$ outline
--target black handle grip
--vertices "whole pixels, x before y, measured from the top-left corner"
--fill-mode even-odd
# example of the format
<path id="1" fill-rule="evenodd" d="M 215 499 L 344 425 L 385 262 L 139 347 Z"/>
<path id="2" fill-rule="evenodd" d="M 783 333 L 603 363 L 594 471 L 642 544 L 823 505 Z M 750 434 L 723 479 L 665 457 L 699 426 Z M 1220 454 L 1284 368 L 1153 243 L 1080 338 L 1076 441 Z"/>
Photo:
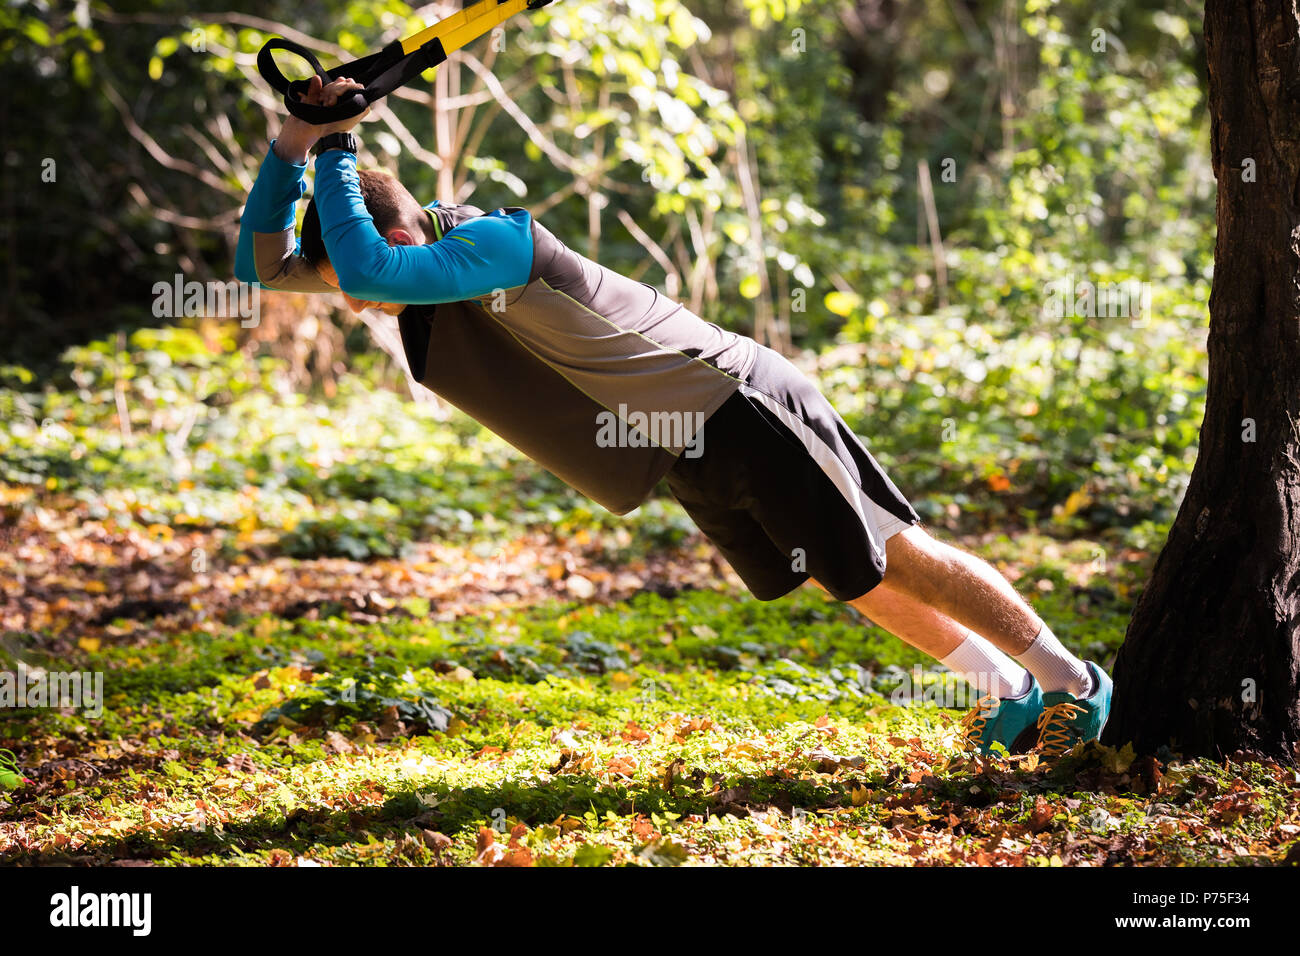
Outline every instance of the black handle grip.
<path id="1" fill-rule="evenodd" d="M 393 41 L 378 52 L 326 71 L 312 52 L 301 44 L 282 38 L 269 39 L 259 51 L 257 62 L 259 72 L 272 88 L 283 95 L 286 107 L 291 114 L 313 125 L 322 125 L 350 118 L 363 112 L 369 105 L 409 82 L 421 73 L 446 61 L 447 55 L 440 39 L 436 37 L 409 53 L 405 52 L 401 40 Z M 272 54 L 279 48 L 303 58 L 324 83 L 343 77 L 357 81 L 363 88 L 340 98 L 336 104 L 328 107 L 305 103 L 301 98 L 307 91 L 311 80 L 288 80 L 279 69 Z M 530 0 L 530 8 L 543 6 L 552 0 Z"/>
<path id="2" fill-rule="evenodd" d="M 333 106 L 316 105 L 304 102 L 299 97 L 307 92 L 309 81 L 301 80 L 292 82 L 284 98 L 285 106 L 291 114 L 313 125 L 324 125 L 353 117 L 365 111 L 370 105 L 364 90 L 356 90 L 339 98 Z"/>
<path id="3" fill-rule="evenodd" d="M 315 73 L 324 80 L 327 75 L 314 54 L 307 48 L 298 43 L 281 38 L 274 38 L 265 42 L 258 54 L 257 65 L 260 74 L 277 93 L 286 94 L 289 90 L 291 83 L 282 73 L 273 56 L 273 50 L 282 49 L 292 53 L 307 61 Z"/>
<path id="4" fill-rule="evenodd" d="M 330 71 L 325 71 L 312 51 L 298 43 L 281 38 L 273 38 L 265 43 L 259 52 L 257 62 L 259 72 L 272 88 L 283 95 L 285 106 L 291 114 L 313 125 L 323 125 L 356 116 L 368 108 L 371 101 L 364 90 L 354 91 L 342 97 L 332 106 L 317 105 L 304 102 L 301 98 L 307 91 L 310 81 L 306 79 L 290 81 L 285 77 L 274 60 L 273 51 L 279 49 L 295 54 L 306 61 L 325 84 L 341 76 L 348 76 L 363 83 L 367 80 L 365 74 L 372 70 L 381 55 L 375 54 L 336 68 Z"/>

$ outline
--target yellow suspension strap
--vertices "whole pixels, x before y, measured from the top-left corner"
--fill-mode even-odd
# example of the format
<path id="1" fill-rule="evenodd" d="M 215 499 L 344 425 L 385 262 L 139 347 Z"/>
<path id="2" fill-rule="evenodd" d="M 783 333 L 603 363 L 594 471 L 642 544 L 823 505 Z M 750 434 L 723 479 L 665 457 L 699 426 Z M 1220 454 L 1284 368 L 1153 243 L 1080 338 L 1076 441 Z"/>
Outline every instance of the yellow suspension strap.
<path id="1" fill-rule="evenodd" d="M 552 0 L 480 0 L 472 5 L 405 39 L 394 41 L 378 52 L 325 71 L 313 53 L 303 45 L 281 38 L 274 38 L 266 42 L 259 52 L 257 64 L 260 74 L 282 96 L 290 113 L 316 126 L 352 117 L 366 110 L 372 103 L 415 78 L 419 74 L 445 61 L 449 55 L 523 11 L 540 9 Z M 363 88 L 339 99 L 333 107 L 306 104 L 301 98 L 307 91 L 309 80 L 287 80 L 275 62 L 272 52 L 279 48 L 305 59 L 324 83 L 345 76 L 362 84 Z"/>

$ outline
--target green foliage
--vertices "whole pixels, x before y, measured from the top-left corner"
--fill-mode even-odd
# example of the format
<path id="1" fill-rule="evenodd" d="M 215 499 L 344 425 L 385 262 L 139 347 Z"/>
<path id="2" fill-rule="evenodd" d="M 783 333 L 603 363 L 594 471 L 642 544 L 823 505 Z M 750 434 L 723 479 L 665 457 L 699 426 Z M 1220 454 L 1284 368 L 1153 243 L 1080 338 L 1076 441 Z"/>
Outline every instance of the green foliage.
<path id="1" fill-rule="evenodd" d="M 1125 749 L 1089 748 L 1054 767 L 974 767 L 955 756 L 958 713 L 921 702 L 895 706 L 885 698 L 922 656 L 811 589 L 765 605 L 727 589 L 682 591 L 670 601 L 648 592 L 614 603 L 497 607 L 439 622 L 392 612 L 378 620 L 336 615 L 313 620 L 257 616 L 194 632 L 159 626 L 61 654 L 62 666 L 102 669 L 108 676 L 102 717 L 47 708 L 0 719 L 0 739 L 13 748 L 29 781 L 0 795 L 0 861 L 105 865 L 123 857 L 161 865 L 240 864 L 426 865 L 506 862 L 483 848 L 485 828 L 518 865 L 610 865 L 890 863 L 1040 865 L 1056 862 L 1189 864 L 1281 862 L 1293 842 L 1293 770 L 1256 763 L 1185 762 L 1165 753 L 1159 765 L 1135 761 Z M 1080 553 L 1028 534 L 984 549 L 992 561 L 1014 556 L 1044 615 L 1066 623 L 1058 632 L 1073 649 L 1105 661 L 1117 642 L 1132 596 L 1084 607 L 1083 595 L 1131 583 L 1132 568 L 1094 575 L 1087 591 L 1067 588 Z M 953 678 L 930 671 L 927 687 Z"/>
<path id="2" fill-rule="evenodd" d="M 379 671 L 369 671 L 360 676 L 331 675 L 313 682 L 282 703 L 270 708 L 252 728 L 255 734 L 264 734 L 280 727 L 312 726 L 350 729 L 357 720 L 380 722 L 394 718 L 425 732 L 445 732 L 453 715 L 431 691 L 420 686 L 409 670 L 401 676 Z"/>
<path id="3" fill-rule="evenodd" d="M 415 543 L 436 540 L 502 540 L 524 527 L 568 535 L 586 528 L 620 533 L 605 543 L 610 560 L 627 561 L 649 549 L 679 546 L 694 529 L 672 501 L 654 498 L 625 520 L 591 504 L 469 420 L 435 405 L 404 401 L 369 378 L 345 376 L 334 399 L 325 403 L 288 390 L 284 363 L 239 349 L 213 325 L 196 328 L 147 329 L 69 349 L 62 364 L 41 378 L 17 365 L 0 372 L 0 481 L 78 497 L 123 528 L 227 528 L 222 547 L 230 557 L 246 552 L 364 560 L 405 556 Z M 1190 471 L 1205 395 L 1203 334 L 1188 340 L 1174 311 L 1189 313 L 1201 306 L 1159 294 L 1160 309 L 1136 319 L 1026 316 L 1010 306 L 1026 297 L 1012 293 L 1005 304 L 989 301 L 978 315 L 958 306 L 931 314 L 897 311 L 883 298 L 848 302 L 843 344 L 825 353 L 819 383 L 926 518 L 984 525 L 1049 522 L 1062 531 L 1169 524 Z M 989 281 L 1012 282 L 1012 265 L 1002 261 Z M 1141 348 L 1122 328 L 1139 330 L 1149 345 Z"/>
<path id="4" fill-rule="evenodd" d="M 755 297 L 765 294 L 797 339 L 817 346 L 841 329 L 843 311 L 827 304 L 830 293 L 886 298 L 899 311 L 933 312 L 942 297 L 929 258 L 915 163 L 929 163 L 950 278 L 947 296 L 981 319 L 987 302 L 1022 293 L 1041 301 L 1041 284 L 1064 274 L 1136 276 L 1185 303 L 1205 298 L 1185 291 L 1208 277 L 1213 218 L 1198 13 L 1194 2 L 1028 2 L 1009 23 L 1002 0 L 952 6 L 911 0 L 892 5 L 873 22 L 837 0 L 718 2 L 567 0 L 512 23 L 491 67 L 515 99 L 511 109 L 473 114 L 475 133 L 450 160 L 459 196 L 485 206 L 537 203 L 570 193 L 543 217 L 555 232 L 582 250 L 594 216 L 603 221 L 597 254 L 608 266 L 655 280 L 663 271 L 612 217 L 622 209 L 667 249 L 686 278 L 710 263 L 717 281 L 704 282 L 702 309 L 715 322 L 752 332 Z M 266 130 L 248 63 L 269 32 L 218 9 L 159 0 L 145 18 L 22 4 L 6 9 L 5 79 L 13 87 L 35 73 L 51 78 L 39 121 L 11 123 L 21 136 L 39 128 L 41 141 L 18 140 L 5 171 L 12 218 L 50 240 L 17 243 L 19 285 L 9 290 L 10 314 L 32 333 L 16 336 L 25 359 L 40 365 L 73 337 L 111 325 L 139 325 L 146 303 L 138 289 L 178 270 L 227 277 L 233 218 L 276 124 Z M 258 6 L 259 25 L 282 22 L 352 56 L 418 27 L 408 3 L 333 0 L 307 8 L 278 2 Z M 445 179 L 378 125 L 367 141 L 418 195 L 433 199 Z M 58 187 L 35 188 L 47 142 L 67 139 L 100 161 L 121 152 L 123 161 L 65 174 Z M 392 97 L 388 105 L 426 149 L 431 143 L 428 106 Z M 156 146 L 119 142 L 122 109 L 132 111 Z M 187 219 L 223 223 L 199 231 L 154 214 L 166 199 Z M 754 197 L 747 198 L 735 165 L 742 146 L 754 160 Z M 1010 293 L 988 260 L 1010 260 Z M 36 253 L 49 244 L 60 248 L 57 270 Z M 1185 333 L 1197 327 L 1201 315 L 1178 312 Z M 85 90 L 117 89 L 120 103 Z M 595 175 L 597 190 L 574 185 Z M 521 131 L 520 111 L 536 125 Z"/>
<path id="5" fill-rule="evenodd" d="M 405 401 L 372 378 L 344 377 L 332 402 L 318 401 L 289 390 L 284 362 L 236 350 L 227 338 L 206 339 L 194 329 L 147 329 L 74 348 L 42 379 L 19 365 L 0 370 L 0 483 L 74 496 L 97 518 L 154 535 L 217 527 L 227 558 L 278 553 L 298 558 L 339 557 L 361 560 L 404 556 L 416 541 L 507 540 L 523 530 L 540 529 L 567 536 L 582 530 L 609 531 L 609 558 L 627 561 L 652 549 L 680 544 L 693 527 L 676 503 L 653 499 L 628 519 L 615 517 L 571 490 L 472 421 L 439 405 Z"/>
<path id="6" fill-rule="evenodd" d="M 13 753 L 8 750 L 0 750 L 0 791 L 14 790 L 26 783 L 28 779 L 23 776 Z"/>
<path id="7" fill-rule="evenodd" d="M 383 498 L 349 507 L 324 519 L 307 519 L 279 537 L 279 548 L 287 555 L 300 558 L 339 557 L 361 560 L 378 557 L 387 558 L 402 556 L 410 542 L 410 531 L 397 520 L 402 512 Z"/>
<path id="8" fill-rule="evenodd" d="M 1088 518 L 1096 527 L 1131 524 L 1144 519 L 1171 520 L 1191 469 L 1205 398 L 1205 332 L 1188 335 L 1184 322 L 1159 311 L 1133 319 L 1027 316 L 990 299 L 979 313 L 961 306 L 930 314 L 899 314 L 880 298 L 852 311 L 843 339 L 860 345 L 861 367 L 829 369 L 826 383 L 833 403 L 880 454 L 919 503 L 937 518 L 946 501 L 962 507 L 990 508 L 995 516 L 1012 509 L 1029 518 Z M 1187 315 L 1205 306 L 1186 300 L 1172 306 Z M 1203 297 L 1209 289 L 1201 284 L 1188 292 Z"/>
<path id="9" fill-rule="evenodd" d="M 691 232 L 690 254 L 716 263 L 718 295 L 704 303 L 707 317 L 747 332 L 768 269 L 777 309 L 806 343 L 835 350 L 822 362 L 822 384 L 927 518 L 996 523 L 1010 516 L 1077 529 L 1169 521 L 1182 494 L 1204 405 L 1205 338 L 1213 212 L 1195 10 L 1147 4 L 1028 2 L 1008 39 L 999 3 L 976 4 L 979 43 L 955 10 L 904 2 L 882 32 L 862 34 L 837 2 L 717 4 L 571 2 L 546 7 L 531 29 L 513 30 L 493 69 L 502 77 L 537 76 L 518 91 L 520 105 L 564 153 L 617 188 L 619 205 L 652 234 Z M 600 518 L 551 480 L 495 450 L 485 458 L 449 442 L 431 459 L 443 421 L 407 411 L 396 398 L 361 397 L 372 380 L 366 356 L 347 359 L 362 377 L 341 381 L 343 416 L 286 391 L 278 366 L 215 323 L 96 340 L 63 353 L 63 367 L 34 366 L 54 388 L 35 392 L 33 374 L 11 367 L 0 400 L 15 411 L 1 475 L 27 485 L 138 488 L 135 501 L 107 504 L 126 521 L 231 520 L 244 487 L 258 487 L 257 546 L 296 556 L 389 557 L 433 536 L 495 533 L 508 521 L 575 527 Z M 251 54 L 266 37 L 259 29 L 177 13 L 177 23 L 151 32 L 157 117 L 195 91 L 238 118 L 234 147 L 251 173 L 263 148 L 234 53 Z M 533 202 L 565 189 L 566 172 L 503 114 L 484 124 L 478 148 L 456 158 L 469 198 L 484 205 Z M 13 62 L 34 70 L 43 57 L 71 57 L 102 72 L 145 40 L 115 20 L 79 25 L 22 6 L 11 10 Z M 288 23 L 311 34 L 323 23 L 346 24 L 335 37 L 351 53 L 414 27 L 408 6 L 391 2 L 284 11 Z M 1141 315 L 1050 315 L 1051 288 L 1142 282 L 1150 299 Z M 921 216 L 916 161 L 929 163 L 948 283 L 941 289 Z M 546 213 L 548 225 L 581 248 L 593 209 L 576 195 Z M 606 230 L 598 254 L 608 265 L 640 276 L 650 263 L 631 237 Z M 480 480 L 485 466 L 526 485 L 529 517 L 510 514 Z M 730 151 L 745 146 L 754 156 L 762 261 Z M 654 504 L 642 510 L 647 545 L 680 543 L 690 524 Z M 416 194 L 434 195 L 436 171 L 402 154 L 397 169 Z M 151 130 L 166 150 L 190 150 L 179 129 Z M 390 103 L 411 129 L 426 121 L 416 103 Z M 142 243 L 171 250 L 157 222 Z M 1001 122 L 988 107 L 1007 92 L 1012 98 Z M 1006 57 L 1016 59 L 1015 89 L 1007 90 Z M 714 69 L 718 48 L 727 50 L 727 70 Z M 110 415 L 122 404 L 131 429 Z M 478 431 L 457 419 L 462 439 Z"/>

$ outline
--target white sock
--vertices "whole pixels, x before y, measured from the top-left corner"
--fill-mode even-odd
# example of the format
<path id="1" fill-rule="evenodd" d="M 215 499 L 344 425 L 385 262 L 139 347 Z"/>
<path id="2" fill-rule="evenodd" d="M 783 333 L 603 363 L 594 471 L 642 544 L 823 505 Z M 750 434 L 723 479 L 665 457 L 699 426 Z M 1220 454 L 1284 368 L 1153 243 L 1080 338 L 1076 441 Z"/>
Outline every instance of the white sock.
<path id="1" fill-rule="evenodd" d="M 1079 699 L 1087 698 L 1093 690 L 1092 679 L 1084 662 L 1066 650 L 1045 623 L 1038 635 L 1026 650 L 1015 657 L 1038 681 L 1044 693 L 1064 691 Z"/>
<path id="2" fill-rule="evenodd" d="M 993 644 L 969 629 L 966 638 L 949 654 L 939 662 L 958 675 L 978 691 L 1000 698 L 1018 697 L 1027 692 L 1030 686 L 1030 673 Z"/>

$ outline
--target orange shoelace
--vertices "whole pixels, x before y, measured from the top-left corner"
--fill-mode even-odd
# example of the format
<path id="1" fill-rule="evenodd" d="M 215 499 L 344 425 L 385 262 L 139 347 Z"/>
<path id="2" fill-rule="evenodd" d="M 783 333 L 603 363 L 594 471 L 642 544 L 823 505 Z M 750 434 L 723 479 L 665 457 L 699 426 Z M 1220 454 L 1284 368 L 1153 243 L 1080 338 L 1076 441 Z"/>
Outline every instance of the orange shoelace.
<path id="1" fill-rule="evenodd" d="M 1086 708 L 1070 702 L 1064 702 L 1046 707 L 1038 718 L 1036 724 L 1039 731 L 1038 748 L 1043 756 L 1050 757 L 1059 756 L 1069 750 L 1076 742 L 1068 723 L 1077 716 L 1088 712 Z"/>
<path id="2" fill-rule="evenodd" d="M 967 747 L 971 749 L 978 749 L 983 743 L 983 733 L 988 722 L 996 713 L 996 706 L 998 699 L 990 695 L 985 695 L 978 700 L 972 709 L 963 716 L 960 722 L 964 730 L 964 740 Z"/>

